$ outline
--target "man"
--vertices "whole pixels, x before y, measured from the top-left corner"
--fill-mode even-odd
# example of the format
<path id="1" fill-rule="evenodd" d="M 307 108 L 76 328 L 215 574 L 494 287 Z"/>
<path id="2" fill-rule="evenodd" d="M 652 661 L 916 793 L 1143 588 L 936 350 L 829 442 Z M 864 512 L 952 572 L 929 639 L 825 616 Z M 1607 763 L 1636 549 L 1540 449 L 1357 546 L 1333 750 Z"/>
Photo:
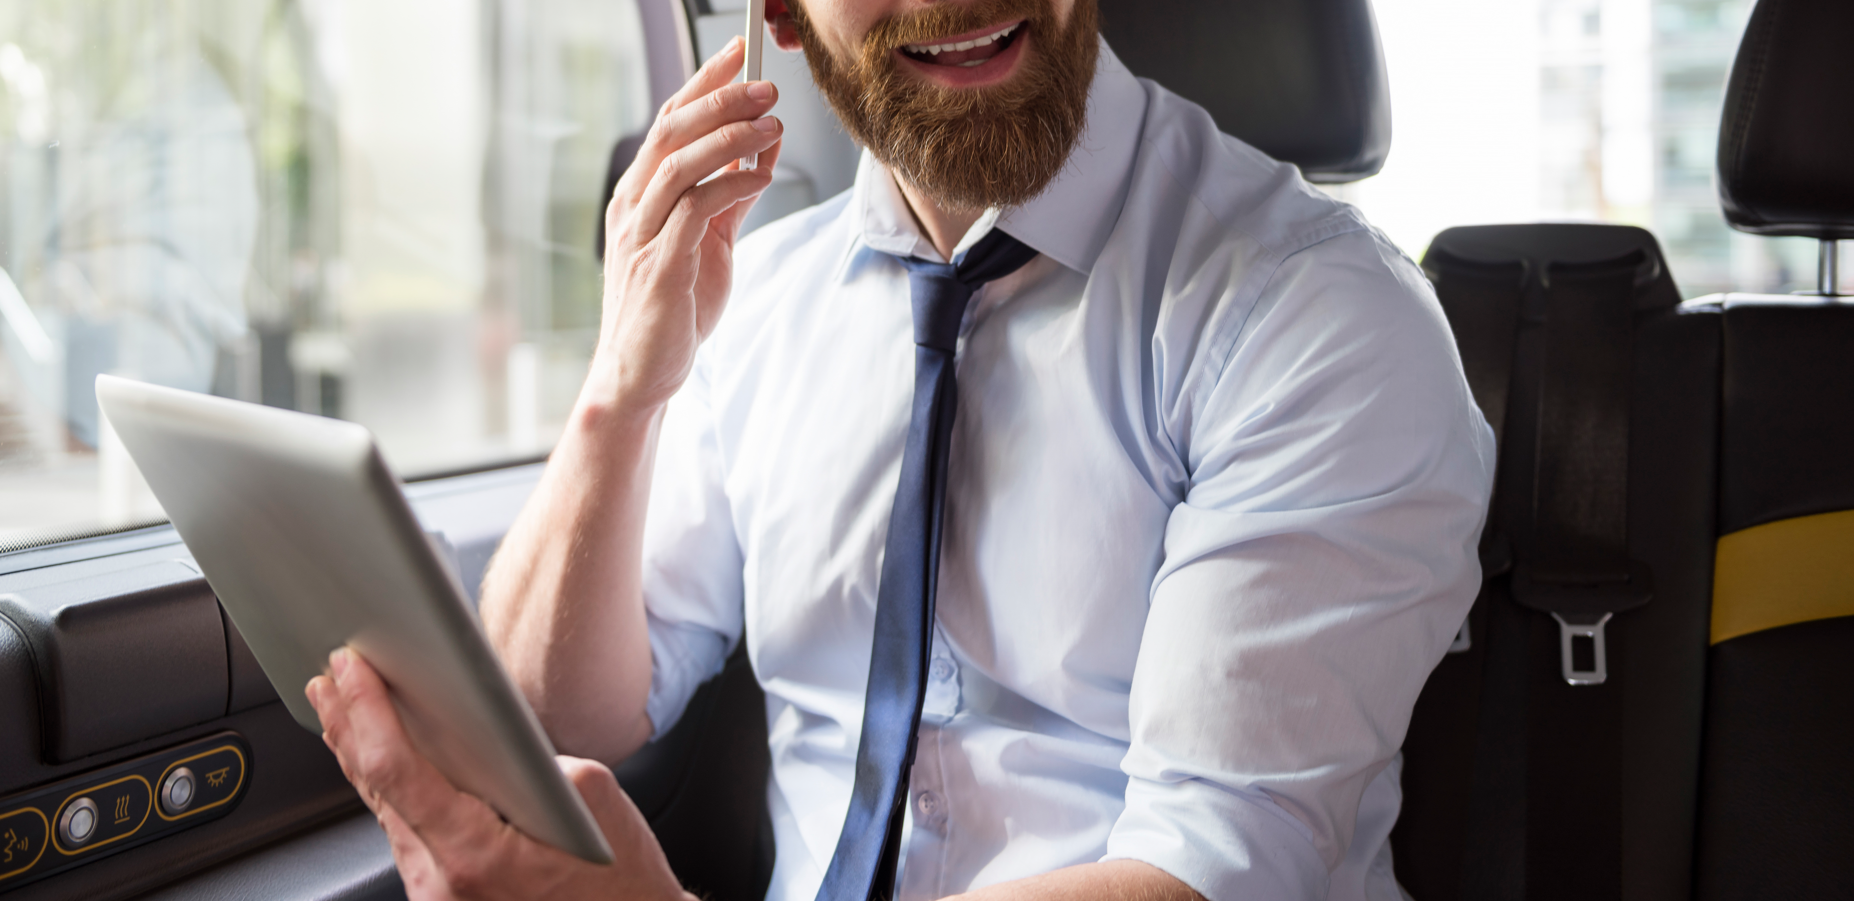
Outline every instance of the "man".
<path id="1" fill-rule="evenodd" d="M 1385 841 L 1400 804 L 1395 759 L 1417 693 L 1466 612 L 1480 580 L 1474 549 L 1492 474 L 1491 436 L 1472 403 L 1440 312 L 1418 270 L 1352 210 L 1308 188 L 1295 171 L 1218 132 L 1203 110 L 1129 74 L 1098 39 L 1093 0 L 806 0 L 771 21 L 780 46 L 804 49 L 819 84 L 866 154 L 853 191 L 732 244 L 745 204 L 767 185 L 779 138 L 769 86 L 727 84 L 741 57 L 730 45 L 667 105 L 611 203 L 603 337 L 570 427 L 484 584 L 484 624 L 561 750 L 616 761 L 665 729 L 743 634 L 768 702 L 777 862 L 769 897 L 781 901 L 980 896 L 1171 899 L 1399 898 Z M 619 851 L 615 867 L 586 865 L 518 835 L 410 752 L 372 671 L 343 651 L 310 689 L 341 762 L 382 819 L 415 896 L 676 897 L 679 890 L 638 815 L 598 763 L 564 762 Z M 762 167 L 742 171 L 728 161 L 755 152 Z"/>

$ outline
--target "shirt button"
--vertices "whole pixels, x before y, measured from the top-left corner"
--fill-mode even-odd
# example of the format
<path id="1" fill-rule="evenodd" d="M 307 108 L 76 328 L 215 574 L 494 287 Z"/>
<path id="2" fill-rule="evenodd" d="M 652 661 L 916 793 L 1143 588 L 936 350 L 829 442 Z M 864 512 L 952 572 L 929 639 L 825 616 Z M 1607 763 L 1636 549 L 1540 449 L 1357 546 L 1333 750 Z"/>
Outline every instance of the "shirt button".
<path id="1" fill-rule="evenodd" d="M 923 817 L 931 820 L 936 818 L 941 808 L 940 798 L 933 791 L 923 791 L 918 796 L 917 801 L 919 812 Z"/>
<path id="2" fill-rule="evenodd" d="M 951 679 L 955 672 L 954 663 L 944 658 L 935 658 L 931 664 L 930 673 L 932 680 L 938 682 L 945 682 Z"/>

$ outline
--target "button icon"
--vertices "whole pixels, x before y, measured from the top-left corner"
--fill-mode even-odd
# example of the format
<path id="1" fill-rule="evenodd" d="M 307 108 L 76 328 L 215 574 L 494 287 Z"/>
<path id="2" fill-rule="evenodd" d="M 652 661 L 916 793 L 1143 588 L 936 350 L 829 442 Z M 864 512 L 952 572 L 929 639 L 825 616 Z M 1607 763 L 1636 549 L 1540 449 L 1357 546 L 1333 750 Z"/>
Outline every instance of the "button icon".
<path id="1" fill-rule="evenodd" d="M 218 788 L 222 786 L 230 770 L 230 767 L 222 767 L 207 774 L 208 785 L 213 788 Z"/>
<path id="2" fill-rule="evenodd" d="M 171 816 L 181 813 L 190 807 L 196 795 L 196 779 L 193 771 L 183 766 L 172 770 L 163 781 L 160 790 L 161 811 Z M 222 780 L 224 771 L 220 770 L 220 775 Z"/>
<path id="3" fill-rule="evenodd" d="M 48 822 L 41 810 L 31 807 L 23 807 L 0 814 L 0 881 L 19 875 L 33 868 L 43 854 L 50 839 Z"/>
<path id="4" fill-rule="evenodd" d="M 0 834 L 0 865 L 5 865 L 13 863 L 16 854 L 23 855 L 31 850 L 31 836 L 23 836 L 13 829 L 8 829 L 4 834 Z"/>
<path id="5" fill-rule="evenodd" d="M 76 847 L 85 844 L 96 835 L 99 818 L 98 807 L 89 797 L 83 797 L 67 805 L 58 822 L 59 836 L 67 846 Z"/>

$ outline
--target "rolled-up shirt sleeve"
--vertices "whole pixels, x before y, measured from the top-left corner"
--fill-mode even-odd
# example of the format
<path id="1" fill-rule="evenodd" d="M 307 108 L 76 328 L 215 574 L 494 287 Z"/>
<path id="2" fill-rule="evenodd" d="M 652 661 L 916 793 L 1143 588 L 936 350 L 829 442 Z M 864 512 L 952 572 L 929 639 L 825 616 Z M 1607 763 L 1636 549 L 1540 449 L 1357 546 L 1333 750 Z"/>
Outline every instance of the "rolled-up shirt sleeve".
<path id="1" fill-rule="evenodd" d="M 1179 443 L 1190 473 L 1189 490 L 1170 515 L 1131 690 L 1126 804 L 1109 837 L 1107 857 L 1148 861 L 1213 901 L 1326 898 L 1329 873 L 1347 853 L 1364 788 L 1398 752 L 1418 693 L 1471 605 L 1480 581 L 1475 545 L 1486 508 L 1493 468 L 1492 437 L 1469 396 L 1445 321 L 1418 270 L 1370 232 L 1355 232 L 1288 256 L 1238 328 L 1227 362 L 1189 392 Z"/>
<path id="2" fill-rule="evenodd" d="M 742 556 L 722 480 L 723 462 L 708 401 L 708 368 L 701 353 L 685 385 L 669 404 L 661 427 L 645 527 L 643 585 L 652 655 L 652 685 L 645 709 L 653 726 L 653 741 L 675 725 L 698 687 L 720 671 L 742 633 Z"/>

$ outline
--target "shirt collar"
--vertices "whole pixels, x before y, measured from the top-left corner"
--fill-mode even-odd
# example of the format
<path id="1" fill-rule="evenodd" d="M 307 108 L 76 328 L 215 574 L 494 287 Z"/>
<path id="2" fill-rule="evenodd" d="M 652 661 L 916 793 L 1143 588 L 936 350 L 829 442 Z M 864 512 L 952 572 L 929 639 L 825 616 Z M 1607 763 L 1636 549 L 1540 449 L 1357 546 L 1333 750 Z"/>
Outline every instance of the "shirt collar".
<path id="1" fill-rule="evenodd" d="M 1082 134 L 1062 171 L 1046 191 L 1022 207 L 990 210 L 976 222 L 955 250 L 955 260 L 995 226 L 1070 269 L 1087 275 L 1112 232 L 1125 199 L 1148 100 L 1142 87 L 1103 41 L 1088 99 L 1087 118 Z M 864 150 L 852 195 L 852 207 L 859 217 L 862 243 L 879 252 L 938 261 L 940 256 L 920 230 L 889 169 Z"/>

